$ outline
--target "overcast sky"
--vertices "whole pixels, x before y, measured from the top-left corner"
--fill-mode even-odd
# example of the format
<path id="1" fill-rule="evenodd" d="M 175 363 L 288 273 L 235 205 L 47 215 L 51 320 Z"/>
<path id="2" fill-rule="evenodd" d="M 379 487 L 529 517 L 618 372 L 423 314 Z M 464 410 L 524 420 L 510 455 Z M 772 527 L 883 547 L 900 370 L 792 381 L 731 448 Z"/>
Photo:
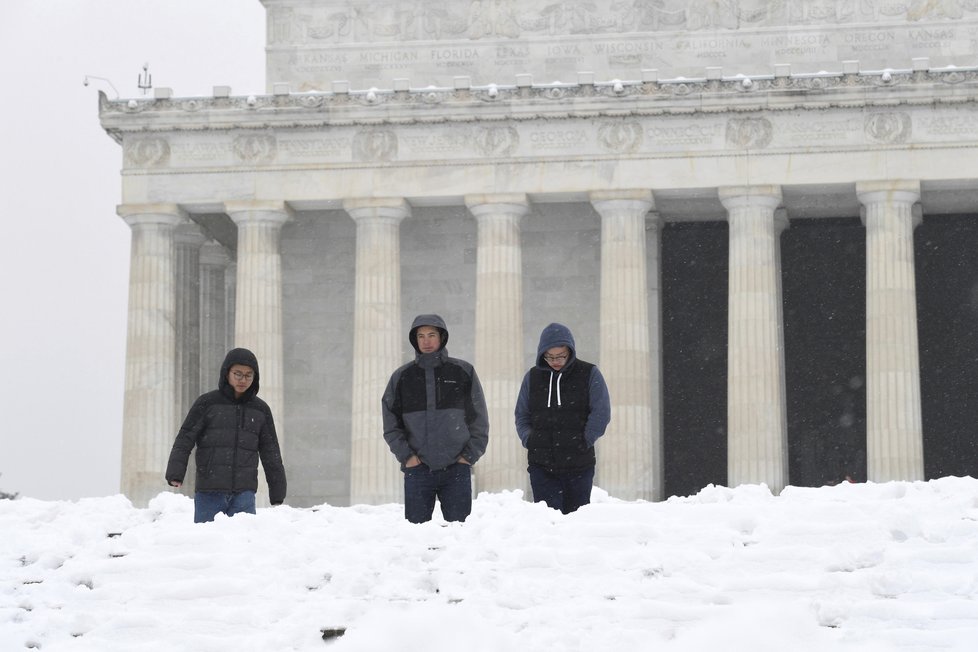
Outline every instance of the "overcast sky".
<path id="1" fill-rule="evenodd" d="M 0 245 L 0 490 L 43 499 L 70 499 L 119 493 L 119 483 L 130 231 L 115 210 L 120 201 L 121 148 L 98 125 L 97 94 L 101 89 L 110 97 L 142 97 L 137 80 L 147 62 L 154 86 L 171 87 L 177 97 L 210 95 L 214 85 L 231 85 L 234 95 L 264 92 L 264 7 L 257 0 L 5 0 L 0 3 L 0 178 L 3 230 Z"/>

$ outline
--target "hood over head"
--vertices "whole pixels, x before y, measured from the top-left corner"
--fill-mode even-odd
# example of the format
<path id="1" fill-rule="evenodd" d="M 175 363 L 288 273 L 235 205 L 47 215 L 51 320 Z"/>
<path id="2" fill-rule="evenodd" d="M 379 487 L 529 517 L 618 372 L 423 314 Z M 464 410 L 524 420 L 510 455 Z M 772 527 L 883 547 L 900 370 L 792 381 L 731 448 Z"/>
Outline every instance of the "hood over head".
<path id="1" fill-rule="evenodd" d="M 576 358 L 576 348 L 573 336 L 569 328 L 559 323 L 551 323 L 543 329 L 541 333 L 537 350 L 536 364 L 542 367 L 549 367 L 542 357 L 546 351 L 552 348 L 562 346 L 568 346 L 570 353 L 570 357 L 568 363 Z"/>
<path id="2" fill-rule="evenodd" d="M 420 350 L 417 343 L 416 333 L 418 329 L 423 326 L 428 326 L 436 328 L 441 333 L 441 345 L 438 350 L 444 349 L 447 344 L 449 334 L 444 320 L 438 314 L 423 314 L 417 316 L 413 322 L 409 334 L 409 341 L 416 352 L 420 355 Z"/>
<path id="3" fill-rule="evenodd" d="M 259 368 L 257 359 L 254 353 L 247 349 L 243 348 L 235 348 L 228 352 L 221 367 L 219 382 L 219 388 L 221 392 L 233 398 L 234 396 L 234 389 L 228 381 L 227 377 L 231 367 L 236 364 L 244 365 L 250 367 L 254 372 L 254 377 L 251 385 L 241 398 L 241 400 L 247 400 L 257 395 L 259 388 Z"/>

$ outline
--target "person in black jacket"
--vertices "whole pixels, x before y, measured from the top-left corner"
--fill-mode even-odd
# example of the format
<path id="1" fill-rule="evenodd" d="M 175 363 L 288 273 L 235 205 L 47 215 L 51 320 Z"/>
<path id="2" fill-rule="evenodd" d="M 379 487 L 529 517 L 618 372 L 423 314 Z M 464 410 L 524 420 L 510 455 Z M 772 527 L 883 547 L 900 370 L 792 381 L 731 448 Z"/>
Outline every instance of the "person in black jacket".
<path id="1" fill-rule="evenodd" d="M 404 472 L 405 518 L 414 524 L 431 520 L 437 497 L 445 521 L 464 521 L 471 511 L 472 503 L 471 467 L 486 451 L 489 428 L 486 403 L 480 382 L 471 364 L 449 356 L 445 346 L 448 340 L 448 332 L 444 320 L 438 315 L 428 314 L 415 317 L 408 338 L 416 352 L 415 360 L 399 368 L 392 374 L 382 399 L 384 437 Z"/>
<path id="2" fill-rule="evenodd" d="M 283 504 L 286 494 L 286 476 L 271 410 L 263 400 L 257 397 L 259 386 L 259 369 L 256 356 L 248 349 L 236 348 L 228 352 L 222 365 L 217 389 L 201 395 L 192 406 L 173 444 L 165 474 L 169 486 L 180 487 L 184 481 L 190 452 L 196 445 L 195 523 L 212 521 L 217 514 L 255 513 L 255 497 L 258 486 L 258 465 L 260 460 L 265 471 L 271 505 Z"/>
<path id="3" fill-rule="evenodd" d="M 551 323 L 541 332 L 535 366 L 525 374 L 517 399 L 515 421 L 518 436 L 528 452 L 528 471 L 534 500 L 567 514 L 589 503 L 596 463 L 594 444 L 605 433 L 611 414 L 609 393 L 604 378 L 596 366 L 577 358 L 573 335 L 567 327 L 558 323 Z"/>

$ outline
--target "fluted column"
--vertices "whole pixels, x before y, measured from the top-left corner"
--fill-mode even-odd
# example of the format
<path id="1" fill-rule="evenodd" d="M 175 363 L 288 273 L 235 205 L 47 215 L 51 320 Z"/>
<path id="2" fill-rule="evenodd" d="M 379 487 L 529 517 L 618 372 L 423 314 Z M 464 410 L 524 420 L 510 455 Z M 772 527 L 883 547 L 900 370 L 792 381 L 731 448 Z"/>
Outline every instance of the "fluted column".
<path id="1" fill-rule="evenodd" d="M 920 215 L 914 211 L 914 204 L 920 200 L 920 185 L 918 181 L 860 182 L 856 187 L 858 197 L 864 208 L 863 215 L 866 231 L 867 299 L 866 347 L 867 353 L 867 472 L 869 480 L 879 482 L 895 480 L 923 480 L 924 475 L 919 362 L 915 283 L 913 230 L 920 222 Z"/>
<path id="2" fill-rule="evenodd" d="M 227 351 L 234 347 L 235 337 L 236 306 L 237 284 L 237 264 L 233 259 L 227 266 L 225 277 L 225 290 L 227 313 L 226 312 L 227 327 L 225 334 L 225 342 L 224 349 Z"/>
<path id="3" fill-rule="evenodd" d="M 227 300 L 227 280 L 230 258 L 226 249 L 219 243 L 212 241 L 202 245 L 199 258 L 200 270 L 200 374 L 199 386 L 202 392 L 218 387 L 220 366 L 227 352 L 229 320 Z"/>
<path id="4" fill-rule="evenodd" d="M 379 504 L 402 501 L 403 479 L 397 463 L 384 439 L 381 409 L 381 399 L 391 373 L 404 362 L 402 352 L 407 335 L 401 328 L 401 286 L 399 228 L 401 221 L 410 215 L 410 206 L 402 199 L 352 199 L 344 202 L 344 208 L 357 224 L 356 251 L 351 442 L 351 504 Z"/>
<path id="5" fill-rule="evenodd" d="M 780 234 L 787 224 L 783 211 L 778 210 L 782 197 L 778 186 L 720 187 L 718 196 L 728 212 L 729 232 L 728 387 L 728 486 L 764 483 L 776 494 L 787 484 L 787 450 L 780 247 Z"/>
<path id="6" fill-rule="evenodd" d="M 131 228 L 131 245 L 121 475 L 121 490 L 136 506 L 145 507 L 150 499 L 166 489 L 163 474 L 177 429 L 175 363 L 176 347 L 175 232 L 178 225 L 188 218 L 175 204 L 119 205 L 117 212 Z"/>
<path id="7" fill-rule="evenodd" d="M 200 312 L 200 251 L 206 239 L 199 225 L 191 221 L 178 226 L 175 237 L 176 263 L 176 313 L 177 333 L 176 344 L 177 420 L 182 419 L 200 393 L 200 337 L 201 333 Z"/>
<path id="8" fill-rule="evenodd" d="M 600 354 L 600 367 L 608 385 L 612 409 L 612 418 L 605 435 L 598 443 L 596 483 L 613 496 L 627 500 L 659 498 L 661 486 L 661 431 L 655 418 L 661 393 L 657 375 L 653 385 L 652 364 L 660 358 L 651 348 L 649 313 L 648 261 L 646 247 L 646 217 L 654 205 L 651 192 L 647 190 L 591 192 L 590 201 L 601 217 Z"/>
<path id="9" fill-rule="evenodd" d="M 515 430 L 514 421 L 515 404 L 523 373 L 522 333 L 523 329 L 522 296 L 522 267 L 520 221 L 530 210 L 525 194 L 466 196 L 465 203 L 477 221 L 478 233 L 475 350 L 475 365 L 485 392 L 491 427 L 491 439 L 485 456 L 476 467 L 475 477 L 478 491 L 522 490 L 528 496 L 528 477 L 526 471 L 526 456 Z"/>
<path id="10" fill-rule="evenodd" d="M 286 441 L 284 422 L 284 364 L 282 320 L 282 285 L 280 244 L 281 228 L 291 218 L 292 211 L 283 201 L 235 201 L 225 203 L 225 211 L 237 226 L 237 267 L 235 327 L 235 346 L 250 349 L 258 358 L 260 378 L 259 396 L 268 404 L 272 412 L 281 449 L 285 455 Z M 258 498 L 261 504 L 267 504 L 267 492 L 263 473 L 260 473 L 260 489 Z"/>

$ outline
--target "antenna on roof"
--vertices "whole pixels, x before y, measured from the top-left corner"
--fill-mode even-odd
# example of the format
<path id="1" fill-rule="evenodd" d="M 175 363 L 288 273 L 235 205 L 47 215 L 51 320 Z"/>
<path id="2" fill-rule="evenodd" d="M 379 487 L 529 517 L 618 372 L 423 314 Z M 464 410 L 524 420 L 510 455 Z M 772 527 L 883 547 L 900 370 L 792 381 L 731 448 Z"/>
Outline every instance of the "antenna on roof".
<path id="1" fill-rule="evenodd" d="M 143 73 L 140 74 L 138 78 L 138 86 L 142 91 L 144 95 L 152 88 L 152 75 L 148 71 L 148 62 L 142 66 Z"/>

